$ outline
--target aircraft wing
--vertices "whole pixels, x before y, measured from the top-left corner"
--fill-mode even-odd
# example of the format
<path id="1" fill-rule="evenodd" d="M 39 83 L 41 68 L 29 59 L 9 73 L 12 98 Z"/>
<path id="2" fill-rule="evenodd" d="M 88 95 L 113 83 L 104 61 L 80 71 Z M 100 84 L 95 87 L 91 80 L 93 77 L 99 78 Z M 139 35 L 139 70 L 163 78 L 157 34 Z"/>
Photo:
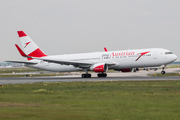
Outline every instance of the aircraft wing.
<path id="1" fill-rule="evenodd" d="M 26 61 L 28 62 L 24 61 L 4 61 L 6 62 L 17 63 L 21 63 L 29 65 L 34 65 L 39 63 L 36 62 L 30 62 Z"/>
<path id="2" fill-rule="evenodd" d="M 44 57 L 39 58 L 33 57 L 29 57 L 31 58 L 39 60 L 41 60 L 51 63 L 55 63 L 63 65 L 72 65 L 76 67 L 82 68 L 89 67 L 94 64 L 97 64 L 93 62 L 83 61 L 70 61 L 66 60 L 68 61 L 64 60 L 58 60 L 47 58 L 42 58 Z M 109 66 L 115 65 L 115 63 L 109 62 L 105 63 Z"/>

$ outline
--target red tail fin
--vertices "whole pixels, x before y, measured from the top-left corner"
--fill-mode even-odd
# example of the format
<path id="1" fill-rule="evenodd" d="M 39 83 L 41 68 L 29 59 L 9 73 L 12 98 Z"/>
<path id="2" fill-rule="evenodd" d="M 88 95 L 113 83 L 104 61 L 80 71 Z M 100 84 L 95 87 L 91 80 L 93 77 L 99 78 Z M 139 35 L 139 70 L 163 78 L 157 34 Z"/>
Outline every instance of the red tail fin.
<path id="1" fill-rule="evenodd" d="M 24 52 L 26 56 L 35 57 L 41 57 L 48 56 L 44 53 L 43 52 L 34 42 L 24 31 L 17 31 L 20 38 L 20 40 L 24 49 L 24 50 L 23 54 Z M 22 53 L 22 49 L 21 51 L 20 48 L 16 46 L 19 52 Z M 28 58 L 28 60 L 30 60 L 33 58 Z"/>

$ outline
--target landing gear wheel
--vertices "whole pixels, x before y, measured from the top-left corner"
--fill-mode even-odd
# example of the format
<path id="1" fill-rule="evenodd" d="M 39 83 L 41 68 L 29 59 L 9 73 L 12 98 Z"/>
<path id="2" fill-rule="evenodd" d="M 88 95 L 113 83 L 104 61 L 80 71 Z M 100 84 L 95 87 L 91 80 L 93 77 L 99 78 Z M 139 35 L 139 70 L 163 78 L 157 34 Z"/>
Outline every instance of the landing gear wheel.
<path id="1" fill-rule="evenodd" d="M 107 74 L 105 73 L 100 73 L 96 75 L 99 77 L 107 77 Z"/>
<path id="2" fill-rule="evenodd" d="M 85 74 L 82 74 L 81 77 L 84 78 L 85 78 Z"/>
<path id="3" fill-rule="evenodd" d="M 165 74 L 166 72 L 165 71 L 161 71 L 161 74 Z"/>
<path id="4" fill-rule="evenodd" d="M 84 78 L 91 78 L 91 74 L 82 74 L 81 77 Z"/>

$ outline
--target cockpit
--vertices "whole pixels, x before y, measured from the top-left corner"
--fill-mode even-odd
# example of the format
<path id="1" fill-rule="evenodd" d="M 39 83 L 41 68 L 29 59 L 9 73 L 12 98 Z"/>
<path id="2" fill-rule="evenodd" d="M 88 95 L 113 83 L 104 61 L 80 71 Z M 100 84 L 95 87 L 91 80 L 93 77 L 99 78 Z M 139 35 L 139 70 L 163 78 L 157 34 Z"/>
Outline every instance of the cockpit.
<path id="1" fill-rule="evenodd" d="M 172 54 L 174 53 L 171 52 L 165 52 L 165 55 Z"/>

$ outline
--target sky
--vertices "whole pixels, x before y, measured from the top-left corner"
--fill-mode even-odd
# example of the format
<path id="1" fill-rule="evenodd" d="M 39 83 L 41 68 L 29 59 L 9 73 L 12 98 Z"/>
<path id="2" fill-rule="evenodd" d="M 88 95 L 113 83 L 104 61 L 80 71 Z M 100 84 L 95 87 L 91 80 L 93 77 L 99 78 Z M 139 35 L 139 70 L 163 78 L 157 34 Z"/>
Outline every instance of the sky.
<path id="1" fill-rule="evenodd" d="M 51 55 L 91 52 L 104 51 L 104 47 L 111 51 L 116 50 L 136 49 L 145 48 L 164 48 L 170 50 L 178 56 L 178 60 L 180 60 L 180 54 L 179 50 L 180 42 L 180 0 L 1 0 L 0 3 L 0 54 L 0 61 L 13 60 L 27 60 L 21 57 L 13 44 L 21 44 L 16 31 L 22 30 L 26 32 L 31 38 L 46 54 Z"/>

